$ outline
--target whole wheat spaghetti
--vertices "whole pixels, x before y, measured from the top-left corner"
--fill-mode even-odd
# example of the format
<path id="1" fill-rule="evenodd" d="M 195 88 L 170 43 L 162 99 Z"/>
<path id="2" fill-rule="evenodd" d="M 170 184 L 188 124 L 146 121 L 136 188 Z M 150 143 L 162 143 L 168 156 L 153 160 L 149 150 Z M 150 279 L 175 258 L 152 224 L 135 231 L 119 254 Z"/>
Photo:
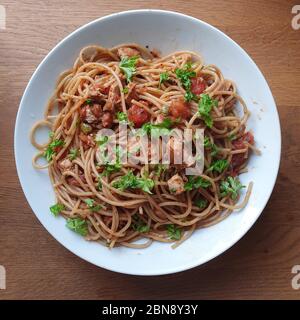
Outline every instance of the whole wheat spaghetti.
<path id="1" fill-rule="evenodd" d="M 44 118 L 33 127 L 30 135 L 32 143 L 39 151 L 33 159 L 33 166 L 38 169 L 48 168 L 57 201 L 50 209 L 54 215 L 61 215 L 67 219 L 67 226 L 87 239 L 100 242 L 109 247 L 122 246 L 145 249 L 153 240 L 163 242 L 174 242 L 173 248 L 187 239 L 198 228 L 207 227 L 219 222 L 234 211 L 245 206 L 251 193 L 252 183 L 248 186 L 244 199 L 240 201 L 239 192 L 243 187 L 238 178 L 239 174 L 246 171 L 246 165 L 251 151 L 259 152 L 254 146 L 254 136 L 245 130 L 249 113 L 246 104 L 238 94 L 234 83 L 224 77 L 216 65 L 203 65 L 202 59 L 196 52 L 184 51 L 174 52 L 161 58 L 156 50 L 150 51 L 136 44 L 124 44 L 108 49 L 94 45 L 82 49 L 72 68 L 62 73 L 57 82 L 55 91 L 46 108 Z M 122 143 L 123 137 L 119 136 L 118 126 L 119 122 L 128 123 L 131 128 L 142 130 L 147 135 L 152 128 L 168 131 L 176 128 L 205 129 L 204 146 L 205 150 L 204 171 L 201 176 L 186 176 L 185 171 L 187 165 L 172 164 L 172 156 L 170 165 L 103 163 L 99 163 L 98 154 L 108 141 L 96 133 L 103 128 L 112 128 Z M 35 139 L 35 133 L 42 125 L 50 128 L 50 140 L 45 144 L 38 144 Z M 171 150 L 175 155 L 176 147 L 171 143 Z M 47 164 L 41 164 L 41 157 L 46 158 Z"/>

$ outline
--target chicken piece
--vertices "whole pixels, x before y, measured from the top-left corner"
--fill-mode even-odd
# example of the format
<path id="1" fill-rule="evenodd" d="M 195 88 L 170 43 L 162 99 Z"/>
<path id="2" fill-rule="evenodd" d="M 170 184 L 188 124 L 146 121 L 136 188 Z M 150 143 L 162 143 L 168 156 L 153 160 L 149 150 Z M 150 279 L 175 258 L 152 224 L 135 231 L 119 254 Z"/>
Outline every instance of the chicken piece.
<path id="1" fill-rule="evenodd" d="M 140 55 L 140 52 L 137 50 L 133 48 L 127 47 L 123 47 L 118 49 L 118 56 L 121 58 L 127 57 L 131 57 Z"/>
<path id="2" fill-rule="evenodd" d="M 64 171 L 65 171 L 71 168 L 72 164 L 72 162 L 67 158 L 65 158 L 65 159 L 59 162 L 59 167 Z"/>
<path id="3" fill-rule="evenodd" d="M 167 182 L 169 190 L 171 193 L 176 195 L 180 194 L 184 192 L 184 182 L 182 178 L 179 174 L 175 174 L 177 175 L 172 176 Z"/>
<path id="4" fill-rule="evenodd" d="M 104 111 L 107 111 L 114 112 L 115 108 L 115 105 L 119 103 L 120 101 L 120 94 L 119 87 L 116 85 L 112 85 L 109 90 L 108 97 L 107 101 L 103 108 Z"/>
<path id="5" fill-rule="evenodd" d="M 102 109 L 100 105 L 95 103 L 91 106 L 89 105 L 85 105 L 80 111 L 80 118 L 81 120 L 90 124 L 93 123 L 98 122 L 99 119 L 102 113 Z"/>
<path id="6" fill-rule="evenodd" d="M 178 119 L 178 118 L 182 119 L 186 119 L 190 117 L 190 110 L 186 102 L 185 103 L 183 99 L 174 99 L 173 101 L 172 99 L 171 105 L 169 109 L 169 113 L 175 118 Z"/>
<path id="7" fill-rule="evenodd" d="M 113 121 L 113 117 L 112 113 L 111 113 L 107 111 L 105 111 L 102 118 L 102 126 L 105 128 L 110 128 L 112 125 Z"/>

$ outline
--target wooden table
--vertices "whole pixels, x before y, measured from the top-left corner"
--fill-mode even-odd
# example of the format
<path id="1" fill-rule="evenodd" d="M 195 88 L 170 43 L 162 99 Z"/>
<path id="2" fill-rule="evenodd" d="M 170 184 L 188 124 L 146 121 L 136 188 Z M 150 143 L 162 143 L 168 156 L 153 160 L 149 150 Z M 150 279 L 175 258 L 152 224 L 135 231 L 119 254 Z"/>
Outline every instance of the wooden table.
<path id="1" fill-rule="evenodd" d="M 300 31 L 293 30 L 291 25 L 293 1 L 263 1 L 257 0 L 211 1 L 153 0 L 146 5 L 144 1 L 90 0 L 73 1 L 69 0 L 61 1 L 6 0 L 0 2 L 7 10 L 6 30 L 0 30 L 0 105 L 1 109 L 0 126 L 1 134 L 0 163 L 0 264 L 7 268 L 7 290 L 0 290 L 0 299 L 59 299 L 63 298 L 72 299 L 138 299 L 185 298 L 190 299 L 261 298 L 300 299 L 300 292 L 291 288 L 291 267 L 300 263 L 300 150 L 299 146 L 300 130 Z M 235 40 L 250 54 L 261 69 L 270 85 L 276 100 L 281 120 L 283 144 L 281 165 L 278 180 L 268 205 L 255 225 L 240 242 L 224 254 L 203 266 L 179 274 L 157 277 L 136 277 L 109 272 L 85 262 L 68 251 L 46 232 L 32 212 L 25 199 L 17 177 L 13 151 L 13 134 L 15 118 L 22 93 L 31 75 L 41 60 L 56 43 L 78 27 L 94 19 L 114 12 L 145 7 L 179 11 L 199 18 L 219 28 Z"/>

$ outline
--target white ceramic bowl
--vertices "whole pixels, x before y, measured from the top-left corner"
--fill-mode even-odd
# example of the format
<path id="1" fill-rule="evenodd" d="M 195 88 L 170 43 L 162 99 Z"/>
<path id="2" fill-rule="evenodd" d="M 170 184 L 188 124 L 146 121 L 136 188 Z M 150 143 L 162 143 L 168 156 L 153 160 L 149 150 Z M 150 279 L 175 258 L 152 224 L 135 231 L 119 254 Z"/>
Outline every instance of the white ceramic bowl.
<path id="1" fill-rule="evenodd" d="M 156 10 L 137 10 L 118 13 L 98 19 L 78 29 L 63 40 L 51 51 L 41 63 L 31 78 L 22 98 L 16 121 L 14 146 L 17 170 L 24 193 L 33 211 L 45 228 L 64 246 L 78 256 L 98 266 L 117 272 L 139 275 L 159 275 L 182 271 L 202 264 L 212 259 L 225 251 L 238 241 L 250 228 L 258 218 L 267 203 L 276 180 L 280 159 L 281 139 L 280 126 L 275 103 L 267 83 L 259 69 L 245 51 L 221 31 L 204 22 L 179 13 Z M 36 171 L 31 164 L 31 160 L 36 151 L 29 141 L 29 131 L 33 124 L 43 116 L 46 103 L 53 91 L 57 77 L 62 71 L 71 67 L 74 60 L 83 46 L 96 43 L 107 48 L 125 42 L 133 42 L 159 49 L 164 54 L 177 50 L 193 50 L 202 54 L 206 63 L 216 64 L 226 77 L 235 81 L 240 94 L 245 100 L 252 114 L 247 126 L 254 131 L 257 146 L 262 150 L 262 156 L 251 156 L 248 173 L 241 176 L 242 183 L 254 182 L 253 192 L 246 208 L 233 214 L 221 223 L 209 228 L 197 230 L 191 237 L 174 251 L 169 244 L 154 243 L 147 249 L 116 248 L 111 250 L 96 243 L 86 241 L 65 227 L 65 219 L 55 218 L 49 213 L 49 206 L 53 204 L 55 199 L 47 171 Z"/>

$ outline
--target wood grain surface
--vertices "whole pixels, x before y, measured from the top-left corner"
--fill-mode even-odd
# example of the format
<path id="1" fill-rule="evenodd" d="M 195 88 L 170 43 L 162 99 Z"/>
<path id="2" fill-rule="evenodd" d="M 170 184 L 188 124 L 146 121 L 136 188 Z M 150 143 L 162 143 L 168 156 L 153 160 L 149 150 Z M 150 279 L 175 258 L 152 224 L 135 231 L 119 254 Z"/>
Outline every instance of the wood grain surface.
<path id="1" fill-rule="evenodd" d="M 6 30 L 0 30 L 0 142 L 0 264 L 5 266 L 7 273 L 7 290 L 0 290 L 0 299 L 160 299 L 164 298 L 181 299 L 265 299 L 269 298 L 286 299 L 300 299 L 300 291 L 291 288 L 292 266 L 300 263 L 300 149 L 299 145 L 300 131 L 300 32 L 291 28 L 292 8 L 297 2 L 288 0 L 274 1 L 247 0 L 217 1 L 203 0 L 199 1 L 167 0 L 138 1 L 94 0 L 66 1 L 0 0 L 0 4 L 6 8 Z M 177 274 L 158 277 L 136 277 L 109 272 L 85 262 L 68 251 L 49 235 L 36 218 L 25 200 L 16 172 L 13 150 L 13 133 L 16 114 L 23 91 L 31 75 L 41 60 L 55 44 L 76 28 L 94 19 L 114 12 L 140 8 L 155 8 L 179 11 L 199 18 L 221 29 L 241 45 L 253 58 L 264 74 L 271 88 L 278 106 L 282 129 L 282 155 L 280 171 L 276 186 L 267 207 L 255 225 L 240 242 L 224 254 L 203 266 Z"/>

